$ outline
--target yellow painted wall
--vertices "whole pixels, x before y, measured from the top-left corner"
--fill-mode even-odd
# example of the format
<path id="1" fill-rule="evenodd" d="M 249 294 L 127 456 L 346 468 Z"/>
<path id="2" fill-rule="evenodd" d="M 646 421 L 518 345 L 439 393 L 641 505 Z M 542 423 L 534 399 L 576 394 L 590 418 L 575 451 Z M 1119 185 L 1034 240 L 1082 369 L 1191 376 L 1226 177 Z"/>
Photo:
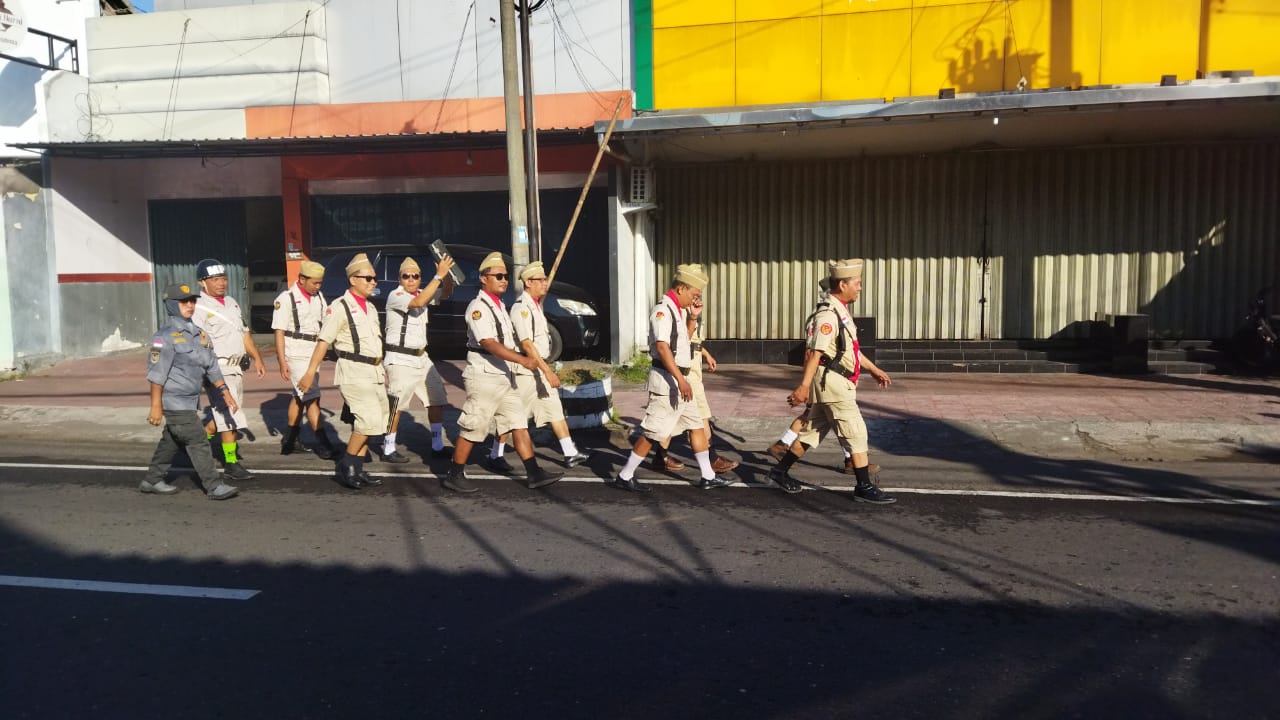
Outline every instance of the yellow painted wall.
<path id="1" fill-rule="evenodd" d="M 657 108 L 706 107 L 934 95 L 941 88 L 980 92 L 1016 89 L 1024 78 L 1027 88 L 1158 82 L 1163 74 L 1176 74 L 1181 81 L 1194 78 L 1197 71 L 1252 69 L 1257 76 L 1280 73 L 1280 0 L 772 0 L 653 0 L 654 90 Z"/>

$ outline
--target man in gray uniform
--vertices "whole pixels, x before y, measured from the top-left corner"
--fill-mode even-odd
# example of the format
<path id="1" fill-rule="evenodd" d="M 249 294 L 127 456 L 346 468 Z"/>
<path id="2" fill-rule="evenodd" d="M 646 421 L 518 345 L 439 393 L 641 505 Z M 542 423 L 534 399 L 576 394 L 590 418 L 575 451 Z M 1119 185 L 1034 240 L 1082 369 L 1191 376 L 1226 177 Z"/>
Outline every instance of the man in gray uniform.
<path id="1" fill-rule="evenodd" d="M 150 425 L 165 426 L 146 475 L 139 488 L 142 493 L 167 495 L 178 492 L 178 488 L 165 480 L 167 472 L 178 450 L 186 450 L 208 497 L 215 500 L 228 499 L 238 494 L 238 489 L 223 481 L 206 449 L 206 433 L 197 413 L 200 393 L 207 384 L 213 388 L 212 397 L 220 397 L 232 413 L 239 409 L 223 378 L 209 338 L 191 322 L 199 294 L 190 285 L 174 284 L 166 288 L 162 297 L 169 317 L 153 337 L 148 359 L 147 378 L 150 384 L 150 407 L 147 418 Z"/>
<path id="2" fill-rule="evenodd" d="M 197 264 L 197 279 L 203 291 L 198 299 L 193 322 L 208 335 L 218 360 L 220 370 L 237 405 L 243 403 L 243 372 L 249 368 L 248 360 L 252 360 L 256 375 L 261 380 L 266 374 L 265 365 L 245 325 L 239 304 L 227 294 L 226 268 L 219 260 L 206 259 Z M 237 450 L 238 431 L 247 426 L 247 418 L 241 410 L 232 411 L 220 410 L 216 405 L 213 409 L 213 420 L 206 425 L 206 432 L 220 432 L 225 474 L 233 480 L 248 480 L 254 477 L 239 461 Z"/>

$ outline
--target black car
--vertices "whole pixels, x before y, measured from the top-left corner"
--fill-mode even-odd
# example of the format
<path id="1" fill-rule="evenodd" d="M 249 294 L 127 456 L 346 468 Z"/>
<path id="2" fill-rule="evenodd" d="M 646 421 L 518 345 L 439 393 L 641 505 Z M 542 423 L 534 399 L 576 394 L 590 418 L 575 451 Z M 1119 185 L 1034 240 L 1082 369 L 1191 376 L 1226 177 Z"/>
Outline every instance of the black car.
<path id="1" fill-rule="evenodd" d="M 326 267 L 321 292 L 330 303 L 349 289 L 345 267 L 357 253 L 366 252 L 375 269 L 377 288 L 371 301 L 384 314 L 386 298 L 399 286 L 399 268 L 405 257 L 412 257 L 420 266 L 424 277 L 422 285 L 426 285 L 434 273 L 435 261 L 427 245 L 383 245 L 339 248 L 313 248 L 312 258 Z M 599 341 L 599 319 L 596 304 L 584 289 L 571 284 L 555 280 L 544 303 L 550 334 L 550 361 L 568 354 L 579 354 L 596 346 Z M 493 250 L 472 245 L 450 244 L 448 250 L 465 279 L 449 298 L 429 308 L 428 343 L 433 350 L 460 354 L 466 343 L 465 309 L 480 290 L 478 264 Z M 513 276 L 503 300 L 508 307 L 515 301 L 520 282 Z M 504 259 L 509 269 L 514 267 L 512 258 L 504 253 Z"/>

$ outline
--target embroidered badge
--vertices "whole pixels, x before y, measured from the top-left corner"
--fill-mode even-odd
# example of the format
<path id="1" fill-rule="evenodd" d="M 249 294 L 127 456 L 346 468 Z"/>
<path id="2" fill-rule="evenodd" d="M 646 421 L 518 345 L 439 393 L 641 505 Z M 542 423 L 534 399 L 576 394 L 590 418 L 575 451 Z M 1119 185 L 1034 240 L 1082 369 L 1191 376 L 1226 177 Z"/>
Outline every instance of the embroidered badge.
<path id="1" fill-rule="evenodd" d="M 661 311 L 658 311 L 655 316 L 656 319 L 660 320 L 665 318 L 665 313 Z"/>
<path id="2" fill-rule="evenodd" d="M 155 338 L 153 341 L 153 348 L 162 348 L 164 344 L 163 340 L 160 338 Z"/>
<path id="3" fill-rule="evenodd" d="M 330 307 L 328 308 L 326 308 L 326 315 L 331 315 L 332 313 L 332 308 Z"/>
<path id="4" fill-rule="evenodd" d="M 521 311 L 521 316 L 524 317 L 528 317 L 529 314 L 528 311 L 524 310 Z"/>
<path id="5" fill-rule="evenodd" d="M 274 308 L 278 310 L 281 307 L 281 303 L 278 301 L 277 300 L 274 304 Z"/>
<path id="6" fill-rule="evenodd" d="M 825 335 L 831 334 L 833 330 L 833 326 L 829 323 L 823 323 L 820 328 L 820 332 Z"/>
<path id="7" fill-rule="evenodd" d="M 477 310 L 471 314 L 471 320 L 479 320 L 482 316 L 481 311 Z"/>
<path id="8" fill-rule="evenodd" d="M 181 292 L 186 293 L 190 293 L 191 291 L 189 287 L 189 286 L 184 284 L 180 286 L 180 288 Z"/>
<path id="9" fill-rule="evenodd" d="M 151 364 L 155 364 L 159 361 L 161 354 L 161 350 L 152 350 L 149 355 L 149 360 Z"/>
<path id="10" fill-rule="evenodd" d="M 176 338 L 172 341 L 175 343 L 184 343 L 188 341 L 184 338 Z"/>

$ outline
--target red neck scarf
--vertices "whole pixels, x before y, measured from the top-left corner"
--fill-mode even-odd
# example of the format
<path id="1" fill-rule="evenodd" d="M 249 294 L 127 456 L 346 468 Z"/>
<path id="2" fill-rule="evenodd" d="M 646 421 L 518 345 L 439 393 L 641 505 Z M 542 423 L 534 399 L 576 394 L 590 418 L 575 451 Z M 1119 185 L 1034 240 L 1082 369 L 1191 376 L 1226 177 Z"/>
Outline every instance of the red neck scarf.
<path id="1" fill-rule="evenodd" d="M 672 303 L 677 309 L 677 311 L 680 315 L 681 320 L 684 319 L 686 310 L 680 306 L 679 299 L 673 290 L 668 290 L 665 294 L 665 296 L 671 299 Z"/>

